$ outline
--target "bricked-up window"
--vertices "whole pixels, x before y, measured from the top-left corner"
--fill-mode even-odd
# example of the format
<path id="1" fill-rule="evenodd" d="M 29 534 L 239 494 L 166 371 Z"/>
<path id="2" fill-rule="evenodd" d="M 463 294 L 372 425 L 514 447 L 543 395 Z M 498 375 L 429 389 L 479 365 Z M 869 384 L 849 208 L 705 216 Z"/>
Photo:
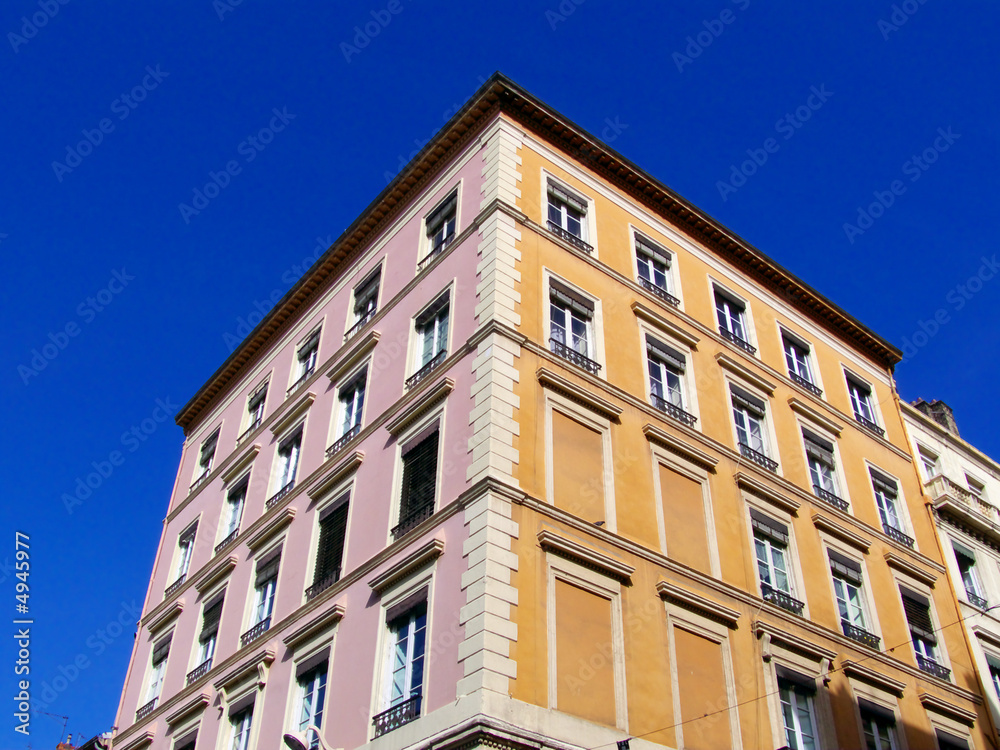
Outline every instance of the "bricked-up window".
<path id="1" fill-rule="evenodd" d="M 880 517 L 884 527 L 902 531 L 902 527 L 898 510 L 898 485 L 894 479 L 874 469 L 870 469 L 870 475 Z"/>
<path id="2" fill-rule="evenodd" d="M 397 536 L 431 515 L 434 509 L 436 488 L 438 456 L 439 433 L 435 431 L 414 445 L 406 449 L 402 456 L 403 468 L 399 521 L 395 532 Z"/>
<path id="3" fill-rule="evenodd" d="M 664 521 L 666 551 L 669 557 L 698 570 L 711 571 L 711 551 L 714 541 L 710 539 L 704 490 L 705 484 L 686 473 L 682 473 L 662 463 L 657 462 Z"/>
<path id="4" fill-rule="evenodd" d="M 555 601 L 555 621 L 554 644 L 556 656 L 556 702 L 558 710 L 609 726 L 616 726 L 616 704 L 614 662 L 612 602 L 609 598 L 556 577 L 554 585 Z"/>
<path id="5" fill-rule="evenodd" d="M 159 697 L 162 691 L 163 681 L 172 638 L 172 634 L 163 638 L 155 644 L 151 657 L 151 665 L 147 687 L 145 703 L 149 703 Z"/>
<path id="6" fill-rule="evenodd" d="M 904 587 L 899 587 L 904 611 L 908 624 L 914 649 L 918 657 L 938 663 L 937 646 L 937 639 L 931 617 L 930 604 L 929 599 L 921 594 Z"/>
<path id="7" fill-rule="evenodd" d="M 380 266 L 354 289 L 354 310 L 355 322 L 369 319 L 376 311 L 381 275 L 381 266 Z"/>
<path id="8" fill-rule="evenodd" d="M 727 645 L 716 640 L 675 626 L 673 630 L 677 665 L 677 687 L 681 712 L 680 719 L 683 729 L 684 747 L 705 750 L 733 747 L 733 740 L 729 715 L 720 712 L 720 706 L 725 707 L 727 703 L 726 687 L 728 680 L 724 663 L 723 648 Z"/>
<path id="9" fill-rule="evenodd" d="M 866 748 L 873 750 L 898 750 L 896 735 L 896 718 L 892 710 L 865 699 L 858 699 Z"/>
<path id="10" fill-rule="evenodd" d="M 550 180 L 547 187 L 548 207 L 548 221 L 569 234 L 582 240 L 587 241 L 587 224 L 586 220 L 587 208 L 586 200 L 560 185 Z"/>
<path id="11" fill-rule="evenodd" d="M 814 487 L 839 497 L 840 493 L 836 477 L 834 446 L 833 442 L 810 430 L 804 428 L 802 432 L 809 468 L 811 480 Z"/>
<path id="12" fill-rule="evenodd" d="M 591 523 L 606 520 L 604 464 L 604 438 L 601 432 L 553 408 L 551 417 L 552 429 L 552 449 L 553 501 L 556 506 Z"/>
<path id="13" fill-rule="evenodd" d="M 802 750 L 820 750 L 814 704 L 814 696 L 816 692 L 815 680 L 778 665 L 776 669 L 780 702 L 787 747 Z"/>
<path id="14" fill-rule="evenodd" d="M 457 200 L 457 190 L 451 194 L 428 215 L 425 221 L 426 229 L 426 235 L 428 239 L 428 256 L 440 252 L 453 240 L 456 234 Z"/>
<path id="15" fill-rule="evenodd" d="M 555 345 L 565 347 L 590 359 L 594 359 L 593 321 L 595 308 L 593 301 L 568 288 L 553 282 L 550 286 L 550 338 Z"/>
<path id="16" fill-rule="evenodd" d="M 658 289 L 670 293 L 672 289 L 670 270 L 672 259 L 671 254 L 655 243 L 636 232 L 635 237 L 635 244 L 639 277 Z"/>
<path id="17" fill-rule="evenodd" d="M 345 544 L 349 505 L 346 497 L 322 511 L 319 518 L 319 538 L 313 584 L 313 589 L 321 589 L 339 580 L 341 575 L 342 561 Z"/>
<path id="18" fill-rule="evenodd" d="M 684 375 L 686 364 L 684 355 L 676 350 L 652 337 L 647 335 L 646 339 L 647 349 L 647 364 L 650 380 L 650 390 L 652 395 L 664 402 L 683 410 L 685 406 L 682 387 L 682 379 Z"/>
<path id="19" fill-rule="evenodd" d="M 214 656 L 224 600 L 224 592 L 216 596 L 205 605 L 202 618 L 202 627 L 199 637 L 199 664 L 210 663 Z"/>

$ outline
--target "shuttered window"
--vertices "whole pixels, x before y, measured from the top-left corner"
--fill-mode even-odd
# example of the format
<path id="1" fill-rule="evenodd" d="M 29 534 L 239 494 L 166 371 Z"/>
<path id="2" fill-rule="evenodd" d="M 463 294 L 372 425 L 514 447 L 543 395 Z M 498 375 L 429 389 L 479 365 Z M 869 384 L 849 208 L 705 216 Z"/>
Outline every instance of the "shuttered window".
<path id="1" fill-rule="evenodd" d="M 345 543 L 348 514 L 348 502 L 343 502 L 321 514 L 320 520 L 320 531 L 316 565 L 314 577 L 314 585 L 322 583 L 328 580 L 338 580 L 340 576 L 342 559 Z"/>
<path id="2" fill-rule="evenodd" d="M 403 472 L 399 522 L 400 526 L 407 527 L 430 515 L 433 510 L 435 498 L 439 433 L 434 432 L 403 454 Z"/>

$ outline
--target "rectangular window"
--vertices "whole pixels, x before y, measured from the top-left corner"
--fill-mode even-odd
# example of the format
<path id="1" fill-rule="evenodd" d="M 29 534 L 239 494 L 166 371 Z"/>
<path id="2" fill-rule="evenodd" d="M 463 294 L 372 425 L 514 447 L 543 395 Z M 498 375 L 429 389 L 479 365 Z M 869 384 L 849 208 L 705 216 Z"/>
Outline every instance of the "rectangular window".
<path id="1" fill-rule="evenodd" d="M 815 494 L 827 502 L 845 511 L 848 509 L 848 505 L 840 496 L 835 467 L 834 444 L 829 440 L 810 430 L 804 428 L 802 431 L 811 480 Z"/>
<path id="2" fill-rule="evenodd" d="M 151 667 L 149 679 L 147 686 L 146 702 L 147 704 L 157 699 L 161 695 L 166 664 L 170 649 L 172 634 L 160 640 L 154 647 L 151 658 Z"/>
<path id="3" fill-rule="evenodd" d="M 223 541 L 228 542 L 230 538 L 238 534 L 248 489 L 249 477 L 245 477 L 227 493 L 225 512 L 225 518 L 223 530 Z"/>
<path id="4" fill-rule="evenodd" d="M 587 204 L 585 200 L 561 186 L 549 181 L 547 193 L 548 197 L 548 228 L 567 239 L 570 237 L 585 241 L 587 240 L 587 224 L 586 220 Z"/>
<path id="5" fill-rule="evenodd" d="M 593 330 L 594 302 L 566 287 L 550 284 L 550 346 L 553 352 L 595 374 L 599 371 L 600 365 L 594 361 L 595 351 Z"/>
<path id="6" fill-rule="evenodd" d="M 254 610 L 253 617 L 253 625 L 256 626 L 268 623 L 261 628 L 263 633 L 269 626 L 270 619 L 273 613 L 275 595 L 280 563 L 280 550 L 258 562 L 256 570 Z"/>
<path id="7" fill-rule="evenodd" d="M 879 514 L 885 533 L 896 541 L 912 547 L 914 541 L 902 532 L 902 525 L 899 512 L 898 485 L 894 479 L 870 467 L 869 471 Z"/>
<path id="8" fill-rule="evenodd" d="M 987 602 L 976 568 L 976 560 L 974 551 L 953 541 L 953 547 L 961 577 L 969 603 L 982 609 L 987 608 Z"/>
<path id="9" fill-rule="evenodd" d="M 779 666 L 776 670 L 778 674 L 779 697 L 785 734 L 787 750 L 820 750 L 814 705 L 815 681 Z"/>
<path id="10" fill-rule="evenodd" d="M 983 501 L 985 492 L 985 485 L 979 481 L 967 474 L 965 476 L 968 489 L 975 498 Z"/>
<path id="11" fill-rule="evenodd" d="M 426 234 L 428 241 L 428 252 L 425 259 L 435 255 L 445 248 L 454 238 L 456 234 L 457 191 L 451 194 L 425 218 Z"/>
<path id="12" fill-rule="evenodd" d="M 182 582 L 188 572 L 193 551 L 197 530 L 197 524 L 194 524 L 181 534 L 178 541 L 178 561 L 177 572 L 175 578 L 175 582 Z"/>
<path id="13" fill-rule="evenodd" d="M 936 729 L 935 734 L 938 744 L 938 750 L 969 750 L 970 746 L 969 741 L 964 738 L 945 731 L 941 729 Z"/>
<path id="14" fill-rule="evenodd" d="M 950 671 L 941 665 L 937 653 L 937 640 L 932 622 L 929 599 L 921 594 L 904 587 L 900 587 L 903 608 L 907 620 L 918 665 L 922 670 L 942 679 L 948 679 Z"/>
<path id="15" fill-rule="evenodd" d="M 873 648 L 878 648 L 879 639 L 867 630 L 867 620 L 863 598 L 863 578 L 860 564 L 833 550 L 828 551 L 836 603 L 844 634 L 849 637 Z"/>
<path id="16" fill-rule="evenodd" d="M 253 713 L 253 703 L 229 717 L 232 730 L 232 737 L 231 750 L 249 750 Z"/>
<path id="17" fill-rule="evenodd" d="M 393 536 L 397 538 L 414 526 L 432 515 L 434 510 L 437 475 L 439 433 L 436 431 L 431 434 L 405 451 L 402 456 L 403 467 L 399 517 L 398 525 L 392 530 Z"/>
<path id="18" fill-rule="evenodd" d="M 199 666 L 192 675 L 199 672 L 203 673 L 210 669 L 215 652 L 219 627 L 224 601 L 224 593 L 220 595 L 206 605 L 203 611 L 202 628 L 199 637 Z M 189 674 L 188 682 L 193 682 Z"/>
<path id="19" fill-rule="evenodd" d="M 872 396 L 872 390 L 870 386 L 848 375 L 847 383 L 850 400 L 855 419 L 867 429 L 883 437 L 884 431 L 878 425 L 875 418 L 875 411 Z"/>
<path id="20" fill-rule="evenodd" d="M 638 277 L 641 285 L 672 306 L 677 306 L 680 302 L 672 293 L 672 287 L 670 271 L 672 257 L 666 250 L 636 232 L 634 236 L 636 250 Z"/>
<path id="21" fill-rule="evenodd" d="M 771 471 L 776 471 L 778 463 L 769 458 L 764 426 L 764 420 L 766 413 L 766 405 L 763 400 L 738 386 L 731 384 L 730 388 L 734 421 L 736 429 L 738 446 L 742 455 L 757 464 Z"/>
<path id="22" fill-rule="evenodd" d="M 311 599 L 340 579 L 341 575 L 343 554 L 345 545 L 349 503 L 344 501 L 323 511 L 320 515 L 319 522 L 320 529 L 316 563 L 312 584 L 306 592 L 307 599 Z"/>
<path id="23" fill-rule="evenodd" d="M 811 370 L 810 361 L 810 348 L 803 342 L 783 332 L 782 339 L 787 368 L 791 379 L 811 392 L 818 396 L 823 392 L 816 386 L 815 378 Z"/>
<path id="24" fill-rule="evenodd" d="M 316 731 L 309 728 L 321 729 L 323 716 L 327 680 L 328 662 L 324 661 L 298 677 L 298 684 L 301 697 L 301 706 L 299 722 L 299 731 L 307 736 L 309 750 L 314 750 L 320 747 L 320 739 Z"/>
<path id="25" fill-rule="evenodd" d="M 214 461 L 220 431 L 218 428 L 212 435 L 203 442 L 200 449 L 199 460 L 199 475 L 196 482 L 201 479 L 207 476 L 210 472 Z"/>
<path id="26" fill-rule="evenodd" d="M 449 315 L 449 295 L 445 293 L 416 318 L 415 325 L 417 335 L 416 364 L 416 369 L 419 374 L 425 368 L 432 369 L 442 362 L 446 356 L 448 341 Z M 411 386 L 420 381 L 412 382 L 408 381 Z"/>
<path id="27" fill-rule="evenodd" d="M 647 351 L 647 365 L 650 381 L 650 392 L 653 405 L 682 422 L 691 426 L 696 421 L 694 416 L 685 411 L 682 383 L 686 365 L 685 356 L 681 353 L 652 337 L 646 335 Z"/>
<path id="28" fill-rule="evenodd" d="M 412 700 L 414 714 L 419 716 L 424 674 L 424 664 L 427 611 L 426 599 L 399 615 L 391 612 L 387 615 L 387 624 L 390 634 L 389 681 L 385 704 L 386 708 L 394 707 Z"/>
<path id="29" fill-rule="evenodd" d="M 726 339 L 751 354 L 755 354 L 757 349 L 749 343 L 749 336 L 746 321 L 746 310 L 743 302 L 716 288 L 714 296 L 720 334 Z"/>
<path id="30" fill-rule="evenodd" d="M 305 338 L 298 348 L 296 355 L 296 378 L 286 395 L 290 395 L 312 375 L 316 367 L 318 356 L 318 348 L 321 330 L 317 328 Z"/>
<path id="31" fill-rule="evenodd" d="M 921 446 L 918 446 L 918 452 L 920 463 L 924 476 L 925 482 L 928 481 L 938 474 L 938 457 L 931 451 Z"/>
<path id="32" fill-rule="evenodd" d="M 804 604 L 794 598 L 794 591 L 789 566 L 788 544 L 789 540 L 788 529 L 786 525 L 751 507 L 750 514 L 757 564 L 762 596 L 766 600 L 796 614 L 801 614 Z"/>
<path id="33" fill-rule="evenodd" d="M 342 415 L 339 434 L 339 438 L 357 434 L 360 430 L 365 396 L 367 376 L 367 367 L 363 369 L 340 389 L 339 397 Z"/>
<path id="34" fill-rule="evenodd" d="M 998 698 L 1000 698 L 1000 657 L 997 657 L 987 654 L 987 660 L 989 672 L 992 684 Z"/>
<path id="35" fill-rule="evenodd" d="M 288 491 L 294 486 L 301 449 L 302 432 L 300 428 L 296 433 L 283 441 L 278 448 L 278 494 Z"/>
<path id="36" fill-rule="evenodd" d="M 896 719 L 892 711 L 879 705 L 863 699 L 859 699 L 859 705 L 863 729 L 866 750 L 898 750 L 895 732 Z"/>
<path id="37" fill-rule="evenodd" d="M 374 272 L 357 286 L 354 291 L 354 310 L 355 328 L 359 328 L 374 316 L 377 309 L 377 304 L 381 275 L 381 265 Z"/>

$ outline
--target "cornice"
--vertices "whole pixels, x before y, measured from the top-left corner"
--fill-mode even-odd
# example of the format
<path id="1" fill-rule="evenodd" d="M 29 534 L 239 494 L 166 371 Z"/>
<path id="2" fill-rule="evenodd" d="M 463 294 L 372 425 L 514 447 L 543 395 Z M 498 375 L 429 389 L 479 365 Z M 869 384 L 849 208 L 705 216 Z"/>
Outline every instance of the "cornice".
<path id="1" fill-rule="evenodd" d="M 211 697 L 209 693 L 203 692 L 197 694 L 166 717 L 166 722 L 169 727 L 173 727 L 183 719 L 197 712 L 202 711 L 209 705 Z"/>
<path id="2" fill-rule="evenodd" d="M 657 312 L 638 301 L 633 301 L 630 307 L 636 316 L 668 336 L 676 339 L 687 345 L 692 349 L 696 349 L 701 339 L 666 318 Z"/>
<path id="3" fill-rule="evenodd" d="M 889 566 L 932 588 L 933 588 L 938 577 L 918 567 L 891 551 L 884 553 L 884 559 Z"/>
<path id="4" fill-rule="evenodd" d="M 919 694 L 919 699 L 922 705 L 927 709 L 934 712 L 948 716 L 970 726 L 974 725 L 977 717 L 976 712 L 965 709 L 955 705 L 929 693 L 924 692 Z"/>
<path id="5" fill-rule="evenodd" d="M 407 427 L 433 408 L 454 390 L 455 382 L 450 376 L 439 379 L 431 388 L 421 390 L 420 396 L 411 401 L 399 414 L 385 424 L 386 430 L 395 437 Z M 441 368 L 443 369 L 447 363 L 442 363 Z"/>
<path id="6" fill-rule="evenodd" d="M 841 669 L 845 675 L 852 677 L 879 688 L 898 697 L 902 697 L 906 684 L 853 660 L 844 659 L 841 663 Z"/>
<path id="7" fill-rule="evenodd" d="M 345 607 L 340 603 L 332 605 L 329 609 L 324 611 L 284 637 L 282 642 L 293 651 L 320 633 L 328 629 L 340 621 L 345 616 Z"/>
<path id="8" fill-rule="evenodd" d="M 536 371 L 536 378 L 543 388 L 548 388 L 560 393 L 572 401 L 589 409 L 614 422 L 618 422 L 623 409 L 620 407 L 573 383 L 567 379 L 546 368 L 542 367 Z"/>
<path id="9" fill-rule="evenodd" d="M 740 613 L 719 603 L 669 582 L 661 580 L 656 585 L 656 591 L 661 598 L 671 601 L 683 608 L 693 610 L 732 629 L 736 629 Z"/>
<path id="10" fill-rule="evenodd" d="M 381 337 L 380 331 L 371 330 L 363 336 L 346 352 L 340 355 L 337 360 L 327 371 L 327 376 L 334 385 L 367 357 L 373 351 Z"/>
<path id="11" fill-rule="evenodd" d="M 331 470 L 306 490 L 306 494 L 313 500 L 317 500 L 332 490 L 361 466 L 365 456 L 364 451 L 357 450 L 344 458 Z"/>
<path id="12" fill-rule="evenodd" d="M 296 515 L 296 510 L 294 507 L 286 506 L 279 512 L 274 513 L 267 523 L 257 531 L 254 535 L 247 538 L 246 543 L 250 551 L 254 553 L 262 547 L 290 525 Z"/>
<path id="13" fill-rule="evenodd" d="M 868 554 L 871 545 L 870 541 L 821 514 L 816 513 L 812 517 L 813 524 L 816 528 L 829 534 L 844 542 L 865 554 Z"/>
<path id="14" fill-rule="evenodd" d="M 252 463 L 261 450 L 261 445 L 257 444 L 253 444 L 241 455 L 230 463 L 228 467 L 221 473 L 221 477 L 224 484 L 228 484 L 242 475 L 243 473 Z"/>
<path id="15" fill-rule="evenodd" d="M 303 396 L 290 408 L 285 413 L 281 418 L 273 423 L 270 427 L 271 432 L 276 436 L 278 436 L 289 428 L 309 409 L 316 399 L 316 394 L 312 392 L 308 392 Z"/>
<path id="16" fill-rule="evenodd" d="M 428 564 L 444 553 L 445 543 L 442 539 L 434 539 L 421 546 L 385 571 L 369 581 L 369 586 L 376 594 L 381 595 L 384 591 Z"/>
<path id="17" fill-rule="evenodd" d="M 727 353 L 719 352 L 714 356 L 719 365 L 734 375 L 746 382 L 765 392 L 770 396 L 773 396 L 777 386 L 769 381 L 760 376 L 744 365 L 731 357 Z"/>
<path id="18" fill-rule="evenodd" d="M 842 425 L 830 419 L 809 403 L 803 401 L 796 397 L 792 397 L 788 399 L 788 404 L 791 409 L 815 424 L 839 437 L 844 429 Z"/>
<path id="19" fill-rule="evenodd" d="M 537 539 L 541 548 L 547 552 L 551 552 L 626 584 L 630 584 L 635 568 L 613 557 L 566 538 L 551 530 L 543 529 L 537 533 Z"/>
<path id="20" fill-rule="evenodd" d="M 649 442 L 654 443 L 665 449 L 694 463 L 712 473 L 716 473 L 716 469 L 719 459 L 694 447 L 654 425 L 647 424 L 642 427 L 643 434 Z"/>
<path id="21" fill-rule="evenodd" d="M 175 600 L 161 612 L 158 612 L 155 618 L 147 618 L 147 626 L 151 635 L 156 635 L 163 630 L 181 614 L 184 608 L 184 599 L 180 598 Z"/>
<path id="22" fill-rule="evenodd" d="M 742 472 L 737 472 L 734 477 L 738 486 L 742 489 L 788 512 L 793 516 L 797 515 L 801 504 L 777 491 L 753 477 Z"/>
<path id="23" fill-rule="evenodd" d="M 197 592 L 201 594 L 229 575 L 236 567 L 238 563 L 238 557 L 233 554 L 220 561 L 218 564 L 208 570 L 194 585 Z"/>

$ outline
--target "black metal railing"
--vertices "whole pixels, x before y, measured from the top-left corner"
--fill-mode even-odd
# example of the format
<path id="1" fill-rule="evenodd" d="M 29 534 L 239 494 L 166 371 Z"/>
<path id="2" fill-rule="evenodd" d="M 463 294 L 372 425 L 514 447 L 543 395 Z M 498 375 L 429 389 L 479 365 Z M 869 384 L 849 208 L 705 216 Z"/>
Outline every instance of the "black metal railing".
<path id="1" fill-rule="evenodd" d="M 680 407 L 666 400 L 654 393 L 650 395 L 654 406 L 676 420 L 688 426 L 693 426 L 697 420 L 695 416 L 687 412 Z"/>
<path id="2" fill-rule="evenodd" d="M 259 427 L 263 421 L 262 418 L 258 418 L 237 438 L 236 443 L 237 446 Z"/>
<path id="3" fill-rule="evenodd" d="M 305 371 L 300 378 L 295 381 L 286 391 L 286 398 L 291 395 L 296 391 L 312 376 L 315 371 L 315 367 L 311 367 Z"/>
<path id="4" fill-rule="evenodd" d="M 376 738 L 405 724 L 419 717 L 421 702 L 421 693 L 416 693 L 407 700 L 397 704 L 389 709 L 373 716 L 374 736 Z"/>
<path id="5" fill-rule="evenodd" d="M 921 670 L 933 676 L 946 681 L 950 679 L 950 670 L 932 659 L 924 656 L 920 654 L 916 654 L 917 664 Z"/>
<path id="6" fill-rule="evenodd" d="M 817 485 L 813 485 L 814 493 L 818 497 L 834 507 L 846 512 L 849 507 L 849 503 L 835 494 Z"/>
<path id="7" fill-rule="evenodd" d="M 146 704 L 140 707 L 136 712 L 136 721 L 140 721 L 152 713 L 156 706 L 158 698 L 154 698 Z"/>
<path id="8" fill-rule="evenodd" d="M 360 433 L 361 428 L 361 424 L 356 424 L 349 429 L 346 433 L 326 449 L 326 456 L 327 458 L 331 457 L 340 451 L 355 437 Z"/>
<path id="9" fill-rule="evenodd" d="M 307 601 L 311 600 L 324 591 L 329 588 L 340 579 L 340 568 L 337 568 L 331 573 L 305 590 L 305 594 Z"/>
<path id="10" fill-rule="evenodd" d="M 966 591 L 967 599 L 970 604 L 982 610 L 986 610 L 988 607 L 988 602 L 986 598 L 980 596 L 967 588 Z"/>
<path id="11" fill-rule="evenodd" d="M 444 242 L 437 246 L 432 248 L 418 263 L 417 269 L 418 273 L 423 271 L 430 263 L 435 258 L 440 254 L 448 243 Z"/>
<path id="12" fill-rule="evenodd" d="M 550 347 L 553 353 L 562 358 L 584 369 L 593 374 L 598 374 L 601 368 L 600 364 L 584 355 L 576 351 L 562 342 L 554 338 L 550 338 Z"/>
<path id="13" fill-rule="evenodd" d="M 169 597 L 178 590 L 179 590 L 184 583 L 186 579 L 186 573 L 180 575 L 176 581 L 166 588 L 164 596 L 167 598 Z"/>
<path id="14" fill-rule="evenodd" d="M 860 627 L 856 626 L 845 620 L 842 620 L 842 626 L 844 635 L 875 650 L 879 650 L 880 638 Z"/>
<path id="15" fill-rule="evenodd" d="M 722 337 L 752 355 L 755 355 L 757 350 L 753 345 L 743 339 L 739 336 L 725 328 L 720 326 L 719 330 Z"/>
<path id="16" fill-rule="evenodd" d="M 266 501 L 266 509 L 268 510 L 275 506 L 280 500 L 289 494 L 294 487 L 296 481 L 293 479 L 276 492 L 275 494 Z"/>
<path id="17" fill-rule="evenodd" d="M 791 380 L 818 397 L 822 395 L 822 390 L 808 379 L 794 372 L 790 372 L 789 375 Z"/>
<path id="18" fill-rule="evenodd" d="M 641 286 L 671 306 L 678 307 L 681 301 L 669 293 L 663 288 L 657 285 L 651 281 L 640 276 L 638 280 Z"/>
<path id="19" fill-rule="evenodd" d="M 573 234 L 549 219 L 547 225 L 548 230 L 557 236 L 589 254 L 593 254 L 593 247 L 584 241 L 579 237 Z"/>
<path id="20" fill-rule="evenodd" d="M 798 600 L 786 593 L 776 589 L 766 584 L 762 584 L 761 587 L 763 599 L 784 609 L 797 615 L 801 615 L 804 608 L 804 602 Z"/>
<path id="21" fill-rule="evenodd" d="M 885 430 L 872 421 L 858 414 L 854 414 L 856 421 L 871 432 L 881 437 L 885 437 Z"/>
<path id="22" fill-rule="evenodd" d="M 886 535 L 890 537 L 894 541 L 909 548 L 913 548 L 914 544 L 914 539 L 910 537 L 898 529 L 887 524 L 883 524 L 883 528 Z"/>
<path id="23" fill-rule="evenodd" d="M 371 309 L 359 318 L 357 322 L 345 333 L 344 339 L 345 343 L 355 335 L 373 318 L 376 313 L 376 309 Z"/>
<path id="24" fill-rule="evenodd" d="M 241 635 L 240 641 L 241 647 L 245 647 L 257 639 L 269 629 L 271 621 L 271 617 L 269 616 Z"/>
<path id="25" fill-rule="evenodd" d="M 211 472 L 211 468 L 209 467 L 204 470 L 194 481 L 190 486 L 189 492 L 193 492 L 196 488 L 204 482 Z"/>
<path id="26" fill-rule="evenodd" d="M 431 502 L 410 510 L 406 515 L 402 517 L 397 525 L 391 529 L 391 533 L 394 539 L 398 539 L 408 531 L 433 514 L 434 510 L 433 502 Z"/>
<path id="27" fill-rule="evenodd" d="M 405 381 L 405 386 L 408 390 L 413 387 L 423 380 L 446 359 L 447 353 L 442 350 Z"/>
<path id="28" fill-rule="evenodd" d="M 218 544 L 214 547 L 214 553 L 217 554 L 233 543 L 237 538 L 240 530 L 237 528 Z"/>
<path id="29" fill-rule="evenodd" d="M 743 443 L 739 444 L 741 454 L 746 458 L 758 465 L 771 471 L 776 473 L 778 466 L 778 462 L 771 459 L 764 454 Z"/>
<path id="30" fill-rule="evenodd" d="M 212 659 L 209 658 L 187 674 L 186 680 L 186 684 L 190 685 L 208 673 L 212 665 Z"/>

